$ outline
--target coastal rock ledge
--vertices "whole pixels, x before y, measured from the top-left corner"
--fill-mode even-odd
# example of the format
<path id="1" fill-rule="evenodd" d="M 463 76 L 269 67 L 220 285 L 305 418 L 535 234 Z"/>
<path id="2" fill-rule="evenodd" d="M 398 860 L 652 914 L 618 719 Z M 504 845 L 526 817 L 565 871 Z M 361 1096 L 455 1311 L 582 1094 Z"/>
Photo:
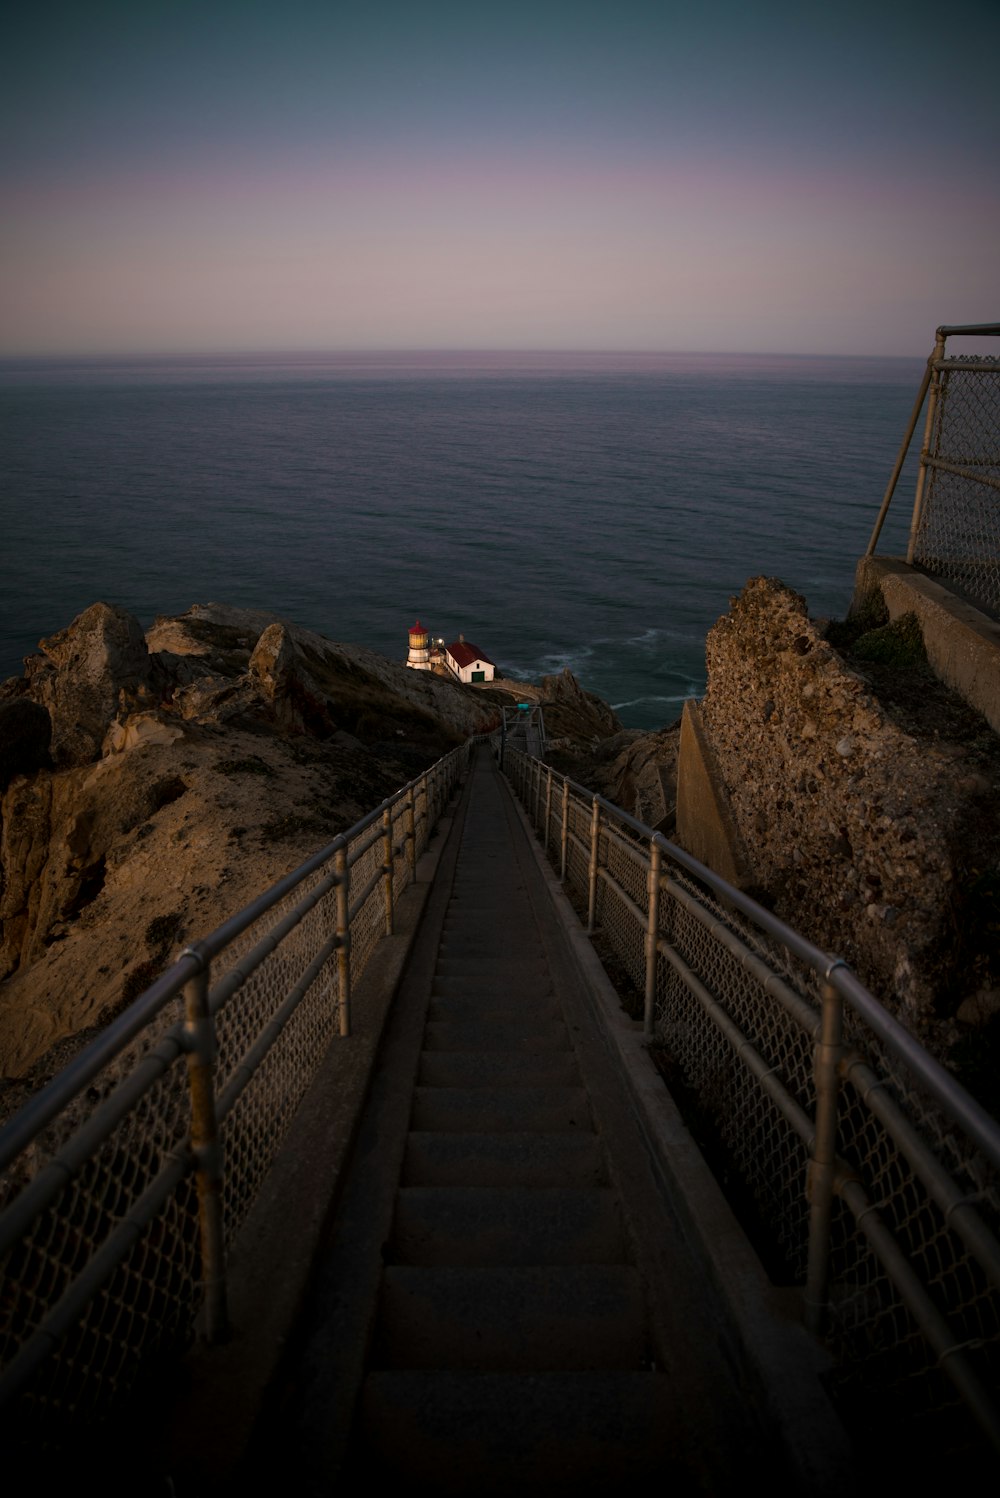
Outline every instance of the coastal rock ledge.
<path id="1" fill-rule="evenodd" d="M 207 604 L 158 620 L 145 635 L 137 619 L 108 603 L 95 603 L 26 660 L 24 674 L 0 684 L 0 1076 L 37 1086 L 147 985 L 187 942 L 200 937 L 468 735 L 491 726 L 519 686 L 472 688 L 394 663 L 364 647 L 336 643 L 267 612 Z M 621 727 L 606 707 L 573 684 L 561 689 L 572 701 L 573 731 L 591 739 Z"/>

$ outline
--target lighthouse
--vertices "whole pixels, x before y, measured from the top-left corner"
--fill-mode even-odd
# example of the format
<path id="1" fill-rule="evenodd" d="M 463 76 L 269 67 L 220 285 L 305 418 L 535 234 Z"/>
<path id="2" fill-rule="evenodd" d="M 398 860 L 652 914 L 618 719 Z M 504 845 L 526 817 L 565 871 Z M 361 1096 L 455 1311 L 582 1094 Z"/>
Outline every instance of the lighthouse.
<path id="1" fill-rule="evenodd" d="M 409 630 L 409 650 L 406 665 L 414 669 L 423 670 L 431 670 L 431 665 L 428 632 L 418 619 Z"/>

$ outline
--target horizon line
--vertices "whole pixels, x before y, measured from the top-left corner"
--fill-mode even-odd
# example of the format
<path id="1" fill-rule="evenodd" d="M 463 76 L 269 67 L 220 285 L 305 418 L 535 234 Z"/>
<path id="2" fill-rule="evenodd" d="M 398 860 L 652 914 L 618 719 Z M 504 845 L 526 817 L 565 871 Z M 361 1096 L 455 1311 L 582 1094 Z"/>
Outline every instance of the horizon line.
<path id="1" fill-rule="evenodd" d="M 818 349 L 800 350 L 767 349 L 590 347 L 467 345 L 386 345 L 350 347 L 192 347 L 181 349 L 148 348 L 35 350 L 0 351 L 0 363 L 43 362 L 207 359 L 211 360 L 356 358 L 360 359 L 440 357 L 630 358 L 638 359 L 727 357 L 731 358 L 850 359 L 919 359 L 927 356 L 921 353 L 832 352 Z M 933 347 L 933 333 L 928 338 L 928 348 Z"/>

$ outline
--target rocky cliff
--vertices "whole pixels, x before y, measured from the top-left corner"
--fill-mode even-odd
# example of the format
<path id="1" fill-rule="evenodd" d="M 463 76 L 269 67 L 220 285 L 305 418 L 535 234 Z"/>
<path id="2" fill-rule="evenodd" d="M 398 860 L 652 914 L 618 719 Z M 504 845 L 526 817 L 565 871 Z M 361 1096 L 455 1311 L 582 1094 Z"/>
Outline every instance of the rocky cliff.
<path id="1" fill-rule="evenodd" d="M 205 933 L 465 737 L 495 723 L 504 688 L 485 692 L 405 668 L 361 647 L 338 644 L 267 613 L 205 604 L 175 618 L 160 618 L 146 635 L 134 617 L 100 602 L 42 643 L 21 676 L 0 685 L 0 1072 L 17 1077 L 37 1063 L 51 1072 L 90 1029 L 102 1025 L 144 988 L 185 943 Z M 570 682 L 557 688 L 572 705 L 573 728 L 587 740 L 618 723 L 608 709 Z"/>
<path id="2" fill-rule="evenodd" d="M 1000 776 L 1000 742 L 983 719 L 938 681 L 925 662 L 916 621 L 862 621 L 851 629 L 830 629 L 809 619 L 805 599 L 774 579 L 752 578 L 706 638 L 708 684 L 701 710 L 754 881 L 776 911 L 822 947 L 845 957 L 884 1002 L 941 1051 L 959 1036 L 953 1024 L 978 1025 L 990 1019 L 1000 978 L 997 895 L 1000 884 L 1000 829 L 994 808 Z"/>

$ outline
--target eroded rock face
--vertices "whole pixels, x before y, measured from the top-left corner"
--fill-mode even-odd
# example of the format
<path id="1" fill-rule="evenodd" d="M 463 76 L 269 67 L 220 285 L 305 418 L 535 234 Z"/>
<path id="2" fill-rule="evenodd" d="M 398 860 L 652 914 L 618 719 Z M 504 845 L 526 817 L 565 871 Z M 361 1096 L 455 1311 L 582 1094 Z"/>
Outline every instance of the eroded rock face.
<path id="1" fill-rule="evenodd" d="M 545 715 L 546 731 L 550 737 L 566 736 L 602 738 L 621 731 L 622 725 L 611 708 L 599 698 L 581 688 L 575 677 L 567 668 L 558 675 L 543 677 L 540 684 Z"/>
<path id="2" fill-rule="evenodd" d="M 701 710 L 757 880 L 783 916 L 823 948 L 847 959 L 867 984 L 918 1029 L 933 1016 L 940 994 L 951 986 L 956 910 L 953 895 L 968 820 L 992 815 L 989 779 L 956 775 L 955 747 L 932 738 L 921 743 L 889 717 L 862 676 L 851 670 L 808 617 L 805 600 L 775 579 L 751 579 L 709 634 L 706 646 L 708 686 Z"/>
<path id="3" fill-rule="evenodd" d="M 149 815 L 158 802 L 148 761 L 124 774 L 116 761 L 106 761 L 91 767 L 79 767 L 57 774 L 40 774 L 13 782 L 0 803 L 0 858 L 5 875 L 0 905 L 3 939 L 0 948 L 0 977 L 36 962 L 53 942 L 64 939 L 78 916 L 103 888 L 107 866 L 122 838 Z"/>
<path id="4" fill-rule="evenodd" d="M 330 737 L 337 729 L 329 705 L 322 690 L 307 671 L 303 654 L 296 643 L 288 626 L 282 622 L 275 622 L 267 627 L 260 636 L 249 661 L 250 677 L 265 700 L 269 703 L 280 726 L 289 731 L 308 732 L 321 739 Z"/>
<path id="5" fill-rule="evenodd" d="M 53 762 L 59 767 L 84 764 L 98 757 L 111 719 L 116 715 L 123 700 L 150 694 L 151 666 L 141 625 L 128 613 L 102 602 L 90 606 L 67 628 L 39 642 L 46 660 L 37 663 L 29 675 L 31 700 L 47 710 L 52 725 L 51 750 Z"/>

